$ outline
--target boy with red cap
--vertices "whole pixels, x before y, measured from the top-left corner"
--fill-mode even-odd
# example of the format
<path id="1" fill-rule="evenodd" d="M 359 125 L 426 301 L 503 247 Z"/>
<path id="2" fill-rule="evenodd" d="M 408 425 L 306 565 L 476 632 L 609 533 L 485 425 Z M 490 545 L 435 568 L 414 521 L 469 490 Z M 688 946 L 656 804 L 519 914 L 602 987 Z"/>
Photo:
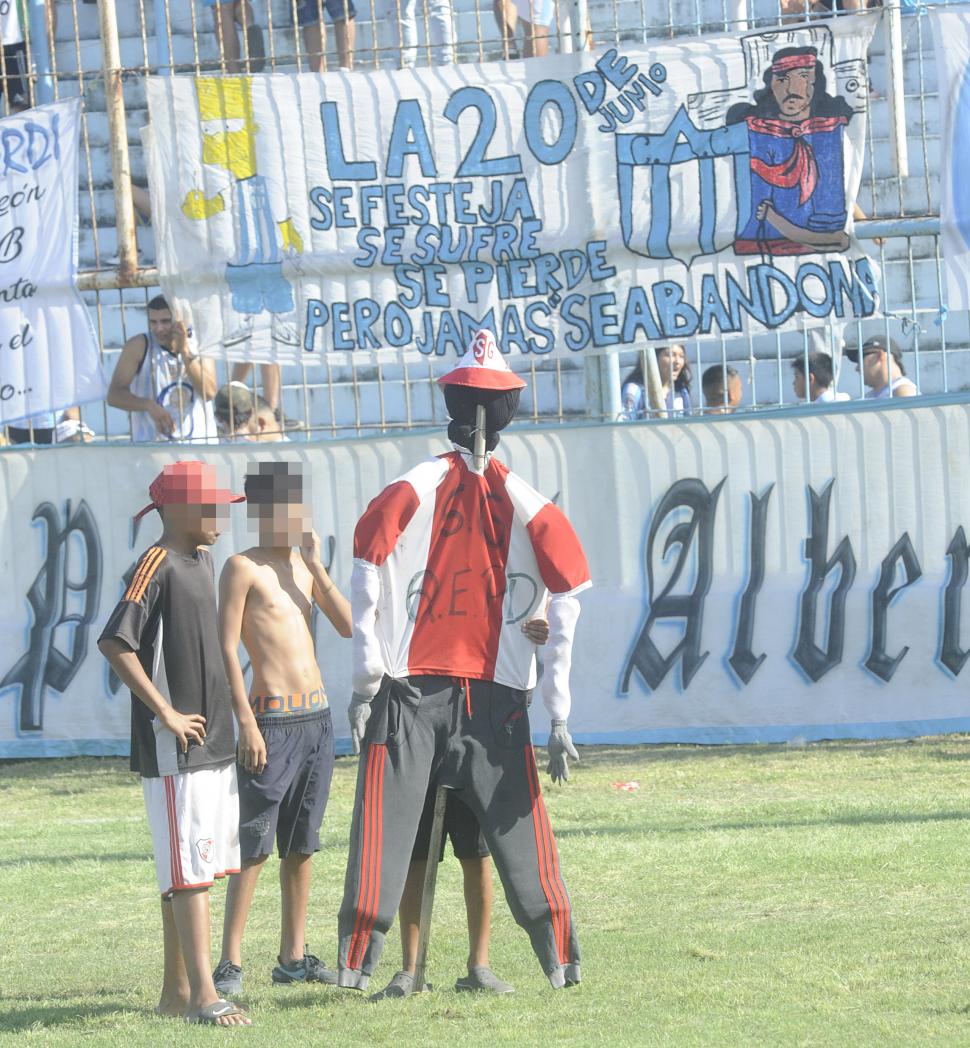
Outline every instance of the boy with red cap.
<path id="1" fill-rule="evenodd" d="M 210 931 L 208 889 L 214 880 L 239 871 L 239 820 L 231 697 L 218 636 L 213 564 L 208 551 L 228 517 L 228 504 L 244 500 L 219 485 L 214 467 L 194 460 L 167 465 L 149 487 L 151 502 L 134 519 L 156 509 L 162 518 L 163 535 L 139 560 L 134 575 L 98 640 L 99 649 L 132 692 L 131 769 L 141 775 L 162 903 L 164 950 L 163 986 L 157 1012 L 194 1022 L 222 1026 L 251 1025 L 243 1010 L 218 996 L 210 972 Z"/>
<path id="2" fill-rule="evenodd" d="M 577 536 L 562 512 L 491 455 L 501 430 L 512 420 L 524 382 L 509 370 L 490 330 L 479 331 L 457 367 L 442 379 L 454 450 L 417 466 L 374 498 L 356 527 L 351 587 L 354 643 L 353 696 L 349 713 L 353 735 L 362 747 L 344 897 L 339 918 L 339 985 L 365 990 L 400 900 L 429 783 L 454 789 L 479 820 L 516 921 L 524 928 L 554 989 L 580 981 L 580 959 L 568 895 L 559 872 L 558 854 L 541 795 L 527 712 L 529 691 L 536 683 L 535 644 L 519 625 L 548 604 L 549 637 L 544 660 L 543 699 L 552 717 L 548 770 L 555 782 L 567 778 L 566 756 L 577 757 L 567 727 L 571 649 L 579 608 L 576 595 L 590 585 L 588 566 Z M 473 459 L 479 407 L 485 415 L 485 462 Z"/>

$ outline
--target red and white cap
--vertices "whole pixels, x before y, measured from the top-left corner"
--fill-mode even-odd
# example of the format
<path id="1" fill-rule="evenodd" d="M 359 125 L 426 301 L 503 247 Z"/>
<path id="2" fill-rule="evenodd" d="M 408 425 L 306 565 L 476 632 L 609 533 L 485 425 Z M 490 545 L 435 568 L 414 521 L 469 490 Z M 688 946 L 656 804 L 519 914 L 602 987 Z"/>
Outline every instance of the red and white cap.
<path id="1" fill-rule="evenodd" d="M 213 505 L 245 502 L 245 496 L 236 494 L 221 486 L 216 468 L 212 465 L 195 460 L 183 460 L 164 467 L 149 487 L 149 495 L 152 501 L 135 516 L 135 522 L 152 510 L 168 504 Z"/>
<path id="2" fill-rule="evenodd" d="M 509 368 L 491 330 L 481 328 L 474 336 L 470 345 L 453 369 L 437 380 L 440 385 L 454 385 L 500 391 L 525 388 L 526 383 Z"/>

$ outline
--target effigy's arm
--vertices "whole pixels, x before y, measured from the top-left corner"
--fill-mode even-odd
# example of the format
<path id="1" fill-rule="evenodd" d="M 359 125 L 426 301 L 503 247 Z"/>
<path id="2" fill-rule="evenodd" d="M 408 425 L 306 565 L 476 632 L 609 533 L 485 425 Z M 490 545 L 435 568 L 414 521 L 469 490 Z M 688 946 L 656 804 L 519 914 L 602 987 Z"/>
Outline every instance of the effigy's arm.
<path id="1" fill-rule="evenodd" d="M 381 587 L 379 567 L 358 557 L 354 561 L 351 578 L 351 599 L 353 654 L 352 681 L 353 692 L 363 698 L 372 698 L 379 689 L 385 670 L 376 628 Z"/>

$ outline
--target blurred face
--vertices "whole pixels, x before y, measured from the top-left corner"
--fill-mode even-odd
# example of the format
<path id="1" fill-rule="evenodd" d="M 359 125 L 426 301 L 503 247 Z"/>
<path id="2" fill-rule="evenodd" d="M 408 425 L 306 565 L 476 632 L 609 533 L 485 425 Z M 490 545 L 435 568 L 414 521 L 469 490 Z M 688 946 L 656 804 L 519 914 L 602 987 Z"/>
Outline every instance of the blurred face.
<path id="1" fill-rule="evenodd" d="M 148 321 L 151 334 L 162 346 L 168 348 L 172 340 L 173 317 L 171 311 L 167 309 L 152 310 L 148 311 Z"/>
<path id="2" fill-rule="evenodd" d="M 860 362 L 857 366 L 857 370 L 862 372 L 864 383 L 869 387 L 876 390 L 882 389 L 889 381 L 887 359 L 888 355 L 884 350 L 873 349 L 863 352 Z"/>
<path id="3" fill-rule="evenodd" d="M 728 398 L 729 404 L 733 410 L 740 405 L 743 394 L 742 384 L 740 376 L 734 376 L 729 379 L 728 386 Z"/>
<path id="4" fill-rule="evenodd" d="M 804 401 L 806 397 L 806 387 L 804 375 L 798 370 L 793 370 L 793 390 L 796 397 L 799 401 Z"/>
<path id="5" fill-rule="evenodd" d="M 195 505 L 184 505 L 176 504 L 163 507 L 163 518 L 166 530 L 170 531 L 197 545 L 212 546 L 228 524 L 228 505 L 223 504 Z"/>
<path id="6" fill-rule="evenodd" d="M 669 346 L 657 350 L 657 360 L 661 378 L 664 383 L 671 386 L 676 382 L 686 363 L 685 349 L 679 345 Z"/>
<path id="7" fill-rule="evenodd" d="M 291 547 L 300 545 L 311 529 L 310 517 L 302 501 L 289 502 L 285 501 L 274 502 L 249 503 L 249 514 L 258 531 L 260 545 L 275 547 Z"/>
<path id="8" fill-rule="evenodd" d="M 727 381 L 726 396 L 727 403 L 725 403 L 725 393 L 716 387 L 705 391 L 707 414 L 725 414 L 732 413 L 741 402 L 743 391 L 740 376 L 729 376 Z"/>
<path id="9" fill-rule="evenodd" d="M 233 420 L 236 425 L 232 425 L 229 418 L 220 415 L 216 415 L 216 424 L 220 435 L 224 440 L 241 441 L 258 440 L 259 428 L 256 413 L 252 413 L 243 423 L 237 417 Z"/>

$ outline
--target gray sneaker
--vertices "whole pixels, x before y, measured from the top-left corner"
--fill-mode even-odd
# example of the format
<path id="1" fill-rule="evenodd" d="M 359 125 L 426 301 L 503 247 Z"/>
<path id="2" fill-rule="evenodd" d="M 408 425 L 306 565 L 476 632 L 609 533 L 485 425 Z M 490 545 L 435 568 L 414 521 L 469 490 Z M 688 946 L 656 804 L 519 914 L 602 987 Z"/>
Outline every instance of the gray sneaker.
<path id="1" fill-rule="evenodd" d="M 327 968 L 316 956 L 310 954 L 305 951 L 303 958 L 296 962 L 285 965 L 278 956 L 278 965 L 272 970 L 272 981 L 276 984 L 303 983 L 314 982 L 330 985 L 337 985 L 337 972 Z"/>
<path id="2" fill-rule="evenodd" d="M 514 987 L 510 984 L 500 979 L 486 966 L 475 966 L 470 969 L 468 975 L 457 980 L 455 984 L 455 990 L 459 992 L 467 992 L 474 991 L 495 994 L 510 994 L 515 992 Z"/>
<path id="3" fill-rule="evenodd" d="M 219 963 L 213 973 L 213 982 L 217 991 L 221 996 L 227 997 L 242 994 L 242 967 L 225 960 Z"/>
<path id="4" fill-rule="evenodd" d="M 410 995 L 415 992 L 414 985 L 414 974 L 404 971 L 398 971 L 384 989 L 370 996 L 367 1000 L 374 1002 L 394 998 L 402 998 Z"/>

